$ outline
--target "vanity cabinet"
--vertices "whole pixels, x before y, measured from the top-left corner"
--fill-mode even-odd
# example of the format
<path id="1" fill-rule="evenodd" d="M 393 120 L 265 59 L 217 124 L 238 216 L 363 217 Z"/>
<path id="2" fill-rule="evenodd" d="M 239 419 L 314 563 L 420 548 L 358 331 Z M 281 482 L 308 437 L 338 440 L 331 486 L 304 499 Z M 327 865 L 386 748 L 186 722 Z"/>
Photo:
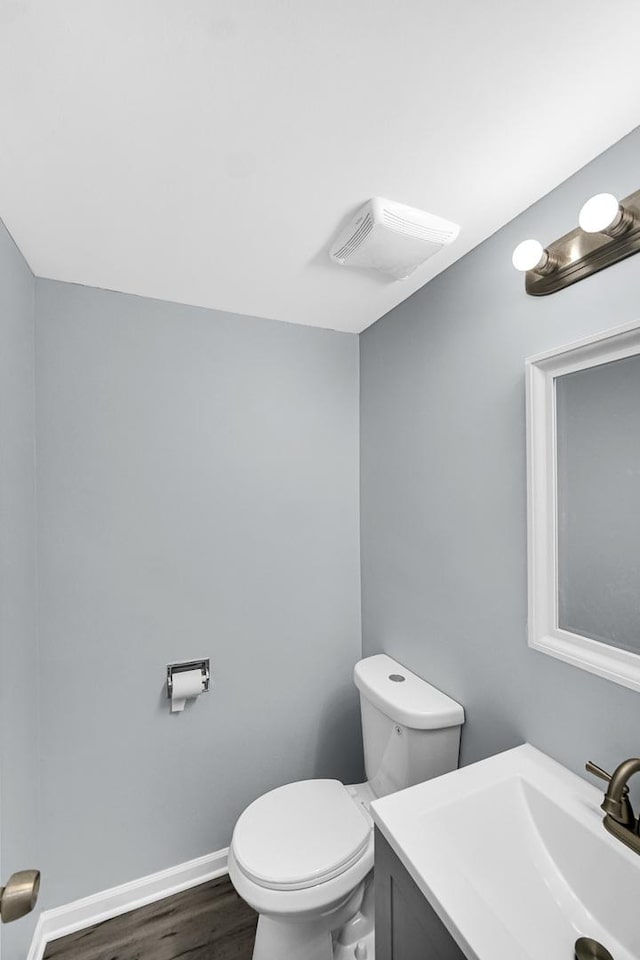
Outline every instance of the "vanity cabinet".
<path id="1" fill-rule="evenodd" d="M 375 904 L 376 960 L 466 960 L 463 954 L 382 834 L 376 828 L 375 837 Z"/>

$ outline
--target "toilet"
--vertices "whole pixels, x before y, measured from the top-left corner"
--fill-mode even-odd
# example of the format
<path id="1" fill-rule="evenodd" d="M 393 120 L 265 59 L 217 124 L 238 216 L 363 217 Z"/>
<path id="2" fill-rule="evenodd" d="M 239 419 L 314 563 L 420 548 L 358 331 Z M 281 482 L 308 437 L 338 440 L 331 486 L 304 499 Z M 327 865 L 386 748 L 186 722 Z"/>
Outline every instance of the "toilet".
<path id="1" fill-rule="evenodd" d="M 329 779 L 299 781 L 276 788 L 255 800 L 238 818 L 231 841 L 228 864 L 230 878 L 238 894 L 259 914 L 253 960 L 374 960 L 373 859 L 373 824 L 368 807 L 373 800 L 451 771 L 457 768 L 461 727 L 465 720 L 462 706 L 386 655 L 380 654 L 357 662 L 353 677 L 360 696 L 366 783 L 349 785 Z"/>

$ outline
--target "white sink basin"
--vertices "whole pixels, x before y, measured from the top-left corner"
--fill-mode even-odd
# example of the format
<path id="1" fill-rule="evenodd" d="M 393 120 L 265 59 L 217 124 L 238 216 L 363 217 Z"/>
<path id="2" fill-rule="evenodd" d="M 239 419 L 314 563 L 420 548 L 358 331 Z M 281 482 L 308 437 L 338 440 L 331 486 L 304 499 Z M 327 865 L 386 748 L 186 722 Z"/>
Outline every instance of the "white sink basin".
<path id="1" fill-rule="evenodd" d="M 602 792 L 531 746 L 525 745 L 374 802 L 371 807 L 374 820 L 469 960 L 574 960 L 574 943 L 579 936 L 593 937 L 605 946 L 616 960 L 640 959 L 640 856 L 609 835 L 602 826 Z"/>

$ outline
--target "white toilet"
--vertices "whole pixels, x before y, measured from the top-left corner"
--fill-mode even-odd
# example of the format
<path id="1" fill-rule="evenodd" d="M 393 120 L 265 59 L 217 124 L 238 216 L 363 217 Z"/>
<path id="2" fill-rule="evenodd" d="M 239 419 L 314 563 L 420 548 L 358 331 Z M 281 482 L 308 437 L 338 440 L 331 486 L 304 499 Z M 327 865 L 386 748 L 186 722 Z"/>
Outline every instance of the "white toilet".
<path id="1" fill-rule="evenodd" d="M 284 785 L 258 798 L 242 813 L 235 827 L 229 852 L 229 875 L 239 895 L 260 914 L 252 960 L 373 960 L 373 826 L 368 807 L 372 800 L 451 771 L 457 767 L 461 726 L 464 721 L 463 707 L 384 654 L 362 659 L 354 668 L 354 681 L 360 692 L 366 783 L 346 786 L 336 780 L 307 780 Z"/>

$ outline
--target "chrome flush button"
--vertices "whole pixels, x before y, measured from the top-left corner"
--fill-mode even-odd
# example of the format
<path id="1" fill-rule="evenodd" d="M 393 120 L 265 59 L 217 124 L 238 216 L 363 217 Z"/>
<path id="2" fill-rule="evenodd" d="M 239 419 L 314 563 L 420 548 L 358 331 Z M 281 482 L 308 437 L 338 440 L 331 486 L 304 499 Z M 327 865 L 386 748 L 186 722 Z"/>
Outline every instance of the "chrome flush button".
<path id="1" fill-rule="evenodd" d="M 406 678 L 402 675 L 396 674 L 390 674 L 388 678 L 389 679 L 394 682 L 401 682 L 405 681 Z"/>

